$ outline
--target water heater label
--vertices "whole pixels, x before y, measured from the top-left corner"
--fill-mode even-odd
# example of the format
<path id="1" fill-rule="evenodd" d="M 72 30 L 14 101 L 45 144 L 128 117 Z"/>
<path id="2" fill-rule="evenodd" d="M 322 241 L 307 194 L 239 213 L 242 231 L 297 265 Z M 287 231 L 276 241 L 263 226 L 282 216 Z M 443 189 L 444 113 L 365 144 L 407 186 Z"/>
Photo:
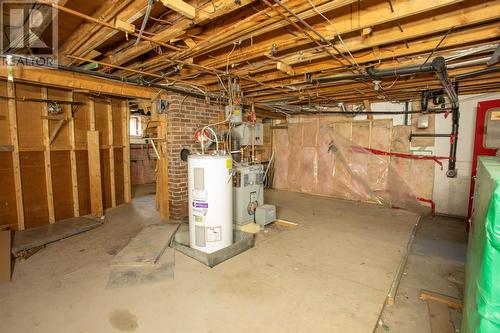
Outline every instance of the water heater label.
<path id="1" fill-rule="evenodd" d="M 206 202 L 193 201 L 193 207 L 196 208 L 208 208 L 208 203 Z"/>
<path id="2" fill-rule="evenodd" d="M 223 227 L 217 226 L 219 227 L 206 227 L 206 238 L 207 242 L 215 242 L 220 241 L 222 240 L 221 229 Z"/>

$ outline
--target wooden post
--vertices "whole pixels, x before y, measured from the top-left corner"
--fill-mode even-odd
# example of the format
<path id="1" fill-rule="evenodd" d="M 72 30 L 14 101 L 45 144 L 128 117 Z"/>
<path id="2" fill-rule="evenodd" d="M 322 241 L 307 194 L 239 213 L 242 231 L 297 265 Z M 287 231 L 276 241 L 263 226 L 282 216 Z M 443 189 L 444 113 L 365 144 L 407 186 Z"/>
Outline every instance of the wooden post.
<path id="1" fill-rule="evenodd" d="M 122 129 L 123 157 L 124 179 L 124 201 L 127 203 L 131 202 L 131 196 L 130 161 L 130 131 L 129 108 L 129 104 L 127 100 L 123 100 L 121 103 Z"/>
<path id="2" fill-rule="evenodd" d="M 169 181 L 168 172 L 168 151 L 167 138 L 168 134 L 167 125 L 167 115 L 163 113 L 160 117 L 160 125 L 158 128 L 158 132 L 160 140 L 158 145 L 161 156 L 161 160 L 158 161 L 159 165 L 158 170 L 160 171 L 160 175 L 159 179 L 161 183 L 160 184 L 161 193 L 160 210 L 160 218 L 165 222 L 169 222 L 169 192 L 168 179 Z"/>
<path id="3" fill-rule="evenodd" d="M 369 101 L 370 100 L 364 100 L 363 103 L 364 103 L 365 111 L 368 112 L 367 117 L 368 120 L 373 120 L 373 114 L 371 114 L 371 105 Z"/>
<path id="4" fill-rule="evenodd" d="M 88 155 L 89 177 L 90 186 L 91 208 L 91 212 L 94 217 L 99 217 L 103 216 L 102 184 L 101 178 L 100 159 L 99 132 L 97 131 L 87 131 L 87 143 Z"/>
<path id="5" fill-rule="evenodd" d="M 76 154 L 75 131 L 74 118 L 72 112 L 72 106 L 70 106 L 68 111 L 69 125 L 69 133 L 71 149 L 70 152 L 71 174 L 72 182 L 72 188 L 73 204 L 74 216 L 76 217 L 80 216 L 79 209 L 78 183 L 77 177 Z M 74 102 L 74 94 L 71 90 L 69 93 L 69 100 Z"/>
<path id="6" fill-rule="evenodd" d="M 112 207 L 116 207 L 116 199 L 115 176 L 114 152 L 114 146 L 113 123 L 112 100 L 113 99 L 109 99 L 109 103 L 107 105 L 108 132 L 109 152 L 109 159 L 110 177 L 111 197 Z"/>
<path id="7" fill-rule="evenodd" d="M 22 188 L 20 167 L 17 122 L 17 114 L 15 97 L 16 97 L 14 82 L 9 80 L 7 83 L 8 107 L 9 117 L 9 129 L 11 141 L 13 148 L 12 154 L 13 160 L 13 165 L 14 181 L 16 197 L 16 202 L 18 225 L 18 230 L 24 230 L 25 228 Z"/>
<path id="8" fill-rule="evenodd" d="M 93 97 L 89 95 L 88 99 L 89 107 L 88 105 L 89 119 L 89 130 L 91 131 L 95 131 L 95 101 Z"/>
<path id="9" fill-rule="evenodd" d="M 47 102 L 41 102 L 42 112 L 42 131 L 43 135 L 44 157 L 44 164 L 46 185 L 47 201 L 48 207 L 49 223 L 55 223 L 55 214 L 53 194 L 52 176 L 51 169 L 50 137 L 49 129 L 48 110 L 48 106 Z M 45 87 L 41 87 L 41 98 L 47 100 L 48 98 L 48 89 Z"/>

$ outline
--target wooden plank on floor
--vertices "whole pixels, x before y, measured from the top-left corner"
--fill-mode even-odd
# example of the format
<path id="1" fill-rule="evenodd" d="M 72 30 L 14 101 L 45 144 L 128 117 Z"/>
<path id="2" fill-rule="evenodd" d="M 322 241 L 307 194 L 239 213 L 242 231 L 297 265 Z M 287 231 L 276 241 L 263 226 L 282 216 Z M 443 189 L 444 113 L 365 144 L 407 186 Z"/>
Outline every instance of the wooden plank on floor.
<path id="1" fill-rule="evenodd" d="M 442 294 L 422 289 L 420 295 L 420 299 L 425 300 L 423 301 L 432 300 L 446 304 L 447 306 L 455 309 L 459 309 L 462 308 L 463 303 L 460 299 Z"/>
<path id="2" fill-rule="evenodd" d="M 449 333 L 453 332 L 453 328 L 448 307 L 445 303 L 442 303 L 431 299 L 427 300 L 429 313 L 430 323 L 432 333 Z"/>
<path id="3" fill-rule="evenodd" d="M 91 212 L 94 217 L 99 217 L 103 216 L 102 180 L 100 164 L 99 131 L 87 131 L 88 156 L 89 178 L 90 189 L 91 205 Z"/>

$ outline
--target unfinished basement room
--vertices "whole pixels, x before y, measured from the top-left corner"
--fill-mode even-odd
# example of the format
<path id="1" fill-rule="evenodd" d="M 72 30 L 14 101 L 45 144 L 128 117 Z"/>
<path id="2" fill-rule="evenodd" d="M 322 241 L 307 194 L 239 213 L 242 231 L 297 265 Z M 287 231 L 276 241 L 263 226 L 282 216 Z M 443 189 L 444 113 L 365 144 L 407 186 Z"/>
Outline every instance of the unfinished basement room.
<path id="1" fill-rule="evenodd" d="M 0 333 L 227 333 L 337 332 L 360 333 L 500 333 L 500 0 L 0 0 Z"/>

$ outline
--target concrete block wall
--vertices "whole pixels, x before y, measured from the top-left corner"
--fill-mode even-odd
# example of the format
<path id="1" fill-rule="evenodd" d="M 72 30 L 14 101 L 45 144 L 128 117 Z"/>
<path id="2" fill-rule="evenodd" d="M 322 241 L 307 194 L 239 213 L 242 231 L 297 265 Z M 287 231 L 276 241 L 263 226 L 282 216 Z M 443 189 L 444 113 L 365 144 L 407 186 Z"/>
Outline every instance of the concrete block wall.
<path id="1" fill-rule="evenodd" d="M 169 194 L 170 216 L 171 220 L 182 220 L 188 217 L 187 165 L 187 162 L 183 162 L 180 157 L 180 153 L 183 148 L 187 148 L 193 153 L 200 152 L 200 146 L 196 142 L 194 138 L 194 134 L 197 129 L 212 123 L 219 122 L 219 116 L 224 110 L 223 105 L 212 102 L 208 104 L 204 99 L 172 93 L 167 96 L 169 102 L 168 113 L 168 141 L 169 163 Z"/>

